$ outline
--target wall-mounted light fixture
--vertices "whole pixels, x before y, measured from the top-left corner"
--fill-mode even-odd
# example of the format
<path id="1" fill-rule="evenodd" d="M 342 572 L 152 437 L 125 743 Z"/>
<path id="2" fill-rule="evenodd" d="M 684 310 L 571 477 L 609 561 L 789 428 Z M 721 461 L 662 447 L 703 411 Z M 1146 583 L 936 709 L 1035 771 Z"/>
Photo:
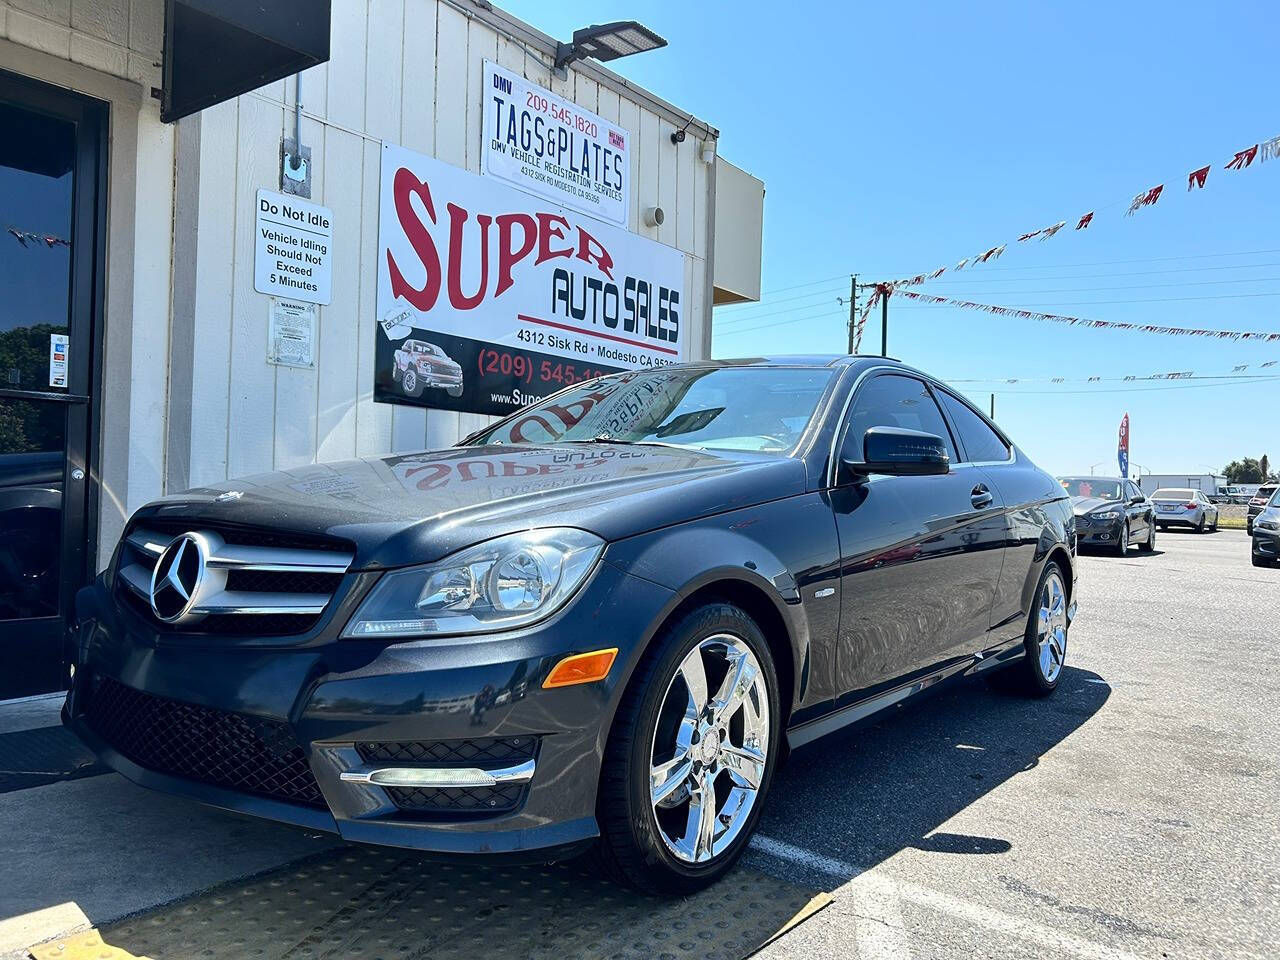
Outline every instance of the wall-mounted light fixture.
<path id="1" fill-rule="evenodd" d="M 667 46 L 667 40 L 635 21 L 619 21 L 600 25 L 594 25 L 574 31 L 571 43 L 557 43 L 555 66 L 557 74 L 563 78 L 567 73 L 567 65 L 575 61 L 590 58 L 605 62 Z"/>

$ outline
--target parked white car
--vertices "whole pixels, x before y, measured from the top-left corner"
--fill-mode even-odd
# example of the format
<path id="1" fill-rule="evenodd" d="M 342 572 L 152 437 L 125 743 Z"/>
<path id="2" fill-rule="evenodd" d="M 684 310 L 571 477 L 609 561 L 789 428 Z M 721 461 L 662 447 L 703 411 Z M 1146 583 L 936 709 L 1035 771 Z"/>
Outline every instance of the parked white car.
<path id="1" fill-rule="evenodd" d="M 1218 530 L 1219 510 L 1202 491 L 1189 488 L 1161 488 L 1152 493 L 1150 498 L 1156 506 L 1156 520 L 1158 528 L 1163 530 L 1171 526 L 1189 526 L 1198 533 Z"/>

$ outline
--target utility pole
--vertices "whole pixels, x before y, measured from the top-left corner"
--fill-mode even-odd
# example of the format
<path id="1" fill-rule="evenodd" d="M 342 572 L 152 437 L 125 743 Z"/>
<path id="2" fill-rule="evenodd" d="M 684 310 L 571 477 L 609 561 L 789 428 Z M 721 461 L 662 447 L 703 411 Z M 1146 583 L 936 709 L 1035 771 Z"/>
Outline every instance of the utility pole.
<path id="1" fill-rule="evenodd" d="M 994 423 L 995 419 L 995 394 L 991 392 L 990 397 L 990 418 Z"/>
<path id="2" fill-rule="evenodd" d="M 855 333 L 857 302 L 857 291 L 858 287 L 856 275 L 851 275 L 851 281 L 849 303 L 848 338 L 847 354 L 853 354 L 854 350 Z"/>
<path id="3" fill-rule="evenodd" d="M 888 300 L 889 300 L 889 290 L 892 288 L 887 288 L 881 298 L 882 310 L 882 346 L 881 353 L 882 357 L 887 357 Z"/>

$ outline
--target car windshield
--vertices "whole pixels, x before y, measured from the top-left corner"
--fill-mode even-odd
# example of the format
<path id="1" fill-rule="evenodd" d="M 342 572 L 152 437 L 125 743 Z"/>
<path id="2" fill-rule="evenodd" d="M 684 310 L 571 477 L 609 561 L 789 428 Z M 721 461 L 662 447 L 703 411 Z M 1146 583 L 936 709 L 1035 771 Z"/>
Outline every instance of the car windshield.
<path id="1" fill-rule="evenodd" d="M 1261 487 L 1258 493 L 1259 496 L 1266 497 L 1270 494 L 1270 506 L 1280 506 L 1280 487 Z"/>
<path id="2" fill-rule="evenodd" d="M 827 368 L 767 367 L 675 368 L 627 372 L 593 380 L 526 408 L 469 441 L 473 444 L 537 444 L 571 442 L 653 443 L 675 446 L 780 453 L 793 451 L 835 373 Z"/>
<path id="3" fill-rule="evenodd" d="M 1195 496 L 1195 492 L 1188 488 L 1162 488 L 1156 490 L 1152 495 L 1151 499 L 1160 499 L 1189 501 L 1193 500 Z"/>
<path id="4" fill-rule="evenodd" d="M 1121 485 L 1118 481 L 1087 477 L 1078 478 L 1060 478 L 1060 483 L 1071 497 L 1096 498 L 1106 500 L 1120 500 L 1122 496 Z"/>

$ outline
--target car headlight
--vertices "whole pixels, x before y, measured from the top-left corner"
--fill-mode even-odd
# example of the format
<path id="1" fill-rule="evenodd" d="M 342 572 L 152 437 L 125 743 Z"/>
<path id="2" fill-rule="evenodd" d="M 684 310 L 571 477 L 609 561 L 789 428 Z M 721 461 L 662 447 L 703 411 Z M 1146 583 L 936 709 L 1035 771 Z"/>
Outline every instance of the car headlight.
<path id="1" fill-rule="evenodd" d="M 467 548 L 438 562 L 384 574 L 350 622 L 342 636 L 352 638 L 385 638 L 469 634 L 505 630 L 528 625 L 548 617 L 564 606 L 591 572 L 605 544 L 598 536 L 573 528 L 549 528 L 504 536 Z"/>
<path id="2" fill-rule="evenodd" d="M 1254 524 L 1256 528 L 1267 530 L 1280 530 L 1280 521 L 1271 519 L 1258 519 Z"/>
<path id="3" fill-rule="evenodd" d="M 1094 520 L 1114 520 L 1120 518 L 1122 512 L 1114 510 L 1107 510 L 1090 514 L 1090 518 Z"/>

